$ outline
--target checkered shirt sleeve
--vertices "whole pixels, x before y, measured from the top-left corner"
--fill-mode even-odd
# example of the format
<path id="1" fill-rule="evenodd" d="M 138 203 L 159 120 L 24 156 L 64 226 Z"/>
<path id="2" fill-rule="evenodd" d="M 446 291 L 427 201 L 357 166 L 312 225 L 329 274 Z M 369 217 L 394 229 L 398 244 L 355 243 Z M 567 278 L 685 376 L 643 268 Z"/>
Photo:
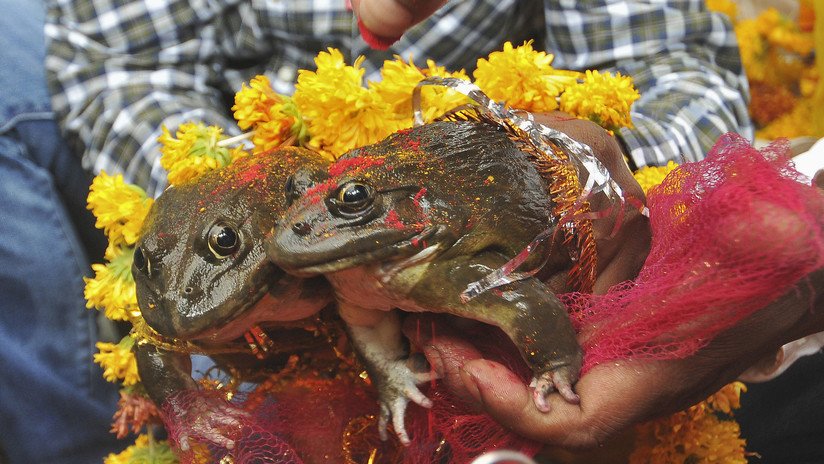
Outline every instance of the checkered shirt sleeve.
<path id="1" fill-rule="evenodd" d="M 632 76 L 642 98 L 633 105 L 632 117 L 635 128 L 621 130 L 620 134 L 636 166 L 665 164 L 669 160 L 680 162 L 701 160 L 721 134 L 732 131 L 752 139 L 753 131 L 748 113 L 748 85 L 740 60 L 735 34 L 727 17 L 707 10 L 703 1 L 656 1 L 642 2 L 561 0 L 545 2 L 545 18 L 547 34 L 546 48 L 556 54 L 554 66 L 573 69 L 608 69 Z"/>

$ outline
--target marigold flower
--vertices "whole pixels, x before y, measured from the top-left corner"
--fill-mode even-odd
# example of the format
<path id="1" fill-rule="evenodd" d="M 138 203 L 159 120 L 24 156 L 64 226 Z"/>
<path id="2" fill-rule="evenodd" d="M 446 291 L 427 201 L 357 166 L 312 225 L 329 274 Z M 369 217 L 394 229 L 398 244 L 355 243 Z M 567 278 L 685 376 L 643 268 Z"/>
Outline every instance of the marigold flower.
<path id="1" fill-rule="evenodd" d="M 235 96 L 235 103 L 232 108 L 239 127 L 244 130 L 253 129 L 254 133 L 252 140 L 255 147 L 254 153 L 263 152 L 285 144 L 304 144 L 308 139 L 307 129 L 300 114 L 291 98 L 274 92 L 267 77 L 260 74 L 251 80 L 248 87 L 244 84 L 239 92 Z"/>
<path id="2" fill-rule="evenodd" d="M 205 172 L 226 166 L 237 157 L 246 155 L 245 151 L 240 146 L 232 148 L 221 146 L 219 142 L 225 139 L 222 129 L 216 126 L 207 126 L 201 123 L 185 123 L 180 125 L 174 138 L 165 126 L 162 129 L 162 134 L 158 139 L 161 145 L 161 164 L 168 172 L 168 180 L 171 185 L 182 184 L 198 177 Z"/>
<path id="3" fill-rule="evenodd" d="M 117 382 L 122 381 L 124 386 L 128 386 L 135 385 L 140 379 L 137 368 L 136 360 L 132 350 L 134 343 L 134 339 L 127 335 L 120 342 L 116 344 L 104 342 L 97 342 L 98 353 L 94 354 L 93 358 L 95 363 L 99 364 L 104 370 L 103 377 L 110 382 Z"/>
<path id="4" fill-rule="evenodd" d="M 134 444 L 128 447 L 122 452 L 118 454 L 109 454 L 104 460 L 104 464 L 177 464 L 179 461 L 173 452 L 167 441 L 156 441 L 152 439 L 146 434 L 141 434 L 136 440 Z"/>
<path id="5" fill-rule="evenodd" d="M 354 148 L 377 142 L 403 127 L 403 123 L 391 117 L 391 106 L 376 93 L 362 86 L 364 70 L 360 67 L 365 57 L 358 57 L 352 66 L 346 65 L 340 51 L 330 47 L 327 52 L 320 52 L 315 59 L 317 71 L 300 70 L 293 98 L 298 109 L 307 123 L 310 137 L 309 145 L 333 159 Z"/>
<path id="6" fill-rule="evenodd" d="M 759 25 L 754 18 L 753 19 L 740 21 L 734 27 L 736 36 L 738 41 L 742 64 L 748 77 L 752 80 L 763 81 L 767 74 L 767 70 L 765 61 L 766 49 L 766 43 L 760 31 Z"/>
<path id="7" fill-rule="evenodd" d="M 96 227 L 104 230 L 111 244 L 118 246 L 123 244 L 132 245 L 136 242 L 145 217 L 153 202 L 141 188 L 124 182 L 122 175 L 110 176 L 104 171 L 93 179 L 87 201 L 88 207 L 96 218 Z"/>
<path id="8" fill-rule="evenodd" d="M 636 429 L 638 436 L 635 448 L 629 459 L 630 464 L 667 464 L 675 462 L 687 462 L 699 464 L 719 463 L 743 464 L 747 462 L 745 451 L 746 441 L 740 437 L 740 427 L 734 420 L 721 420 L 715 413 L 740 407 L 739 398 L 740 392 L 745 391 L 745 386 L 737 381 L 723 388 L 707 400 L 671 416 L 641 424 Z"/>
<path id="9" fill-rule="evenodd" d="M 433 60 L 427 60 L 427 68 L 418 68 L 411 59 L 408 63 L 398 56 L 393 60 L 386 60 L 381 70 L 381 80 L 377 82 L 369 82 L 369 88 L 375 91 L 390 107 L 396 118 L 403 121 L 404 127 L 411 127 L 413 120 L 413 113 L 412 96 L 413 90 L 422 79 L 433 76 L 444 77 L 451 77 L 468 80 L 467 74 L 463 70 L 453 73 L 449 72 L 443 67 L 437 66 Z M 426 86 L 421 89 L 421 107 L 425 121 L 429 122 L 455 108 L 470 102 L 466 96 L 454 90 L 437 86 Z"/>
<path id="10" fill-rule="evenodd" d="M 130 432 L 137 433 L 145 426 L 150 423 L 162 423 L 158 409 L 155 403 L 144 393 L 138 393 L 135 388 L 124 388 L 119 392 L 120 396 L 118 403 L 118 409 L 114 416 L 111 432 L 116 434 L 118 439 L 124 439 Z"/>
<path id="11" fill-rule="evenodd" d="M 590 120 L 611 131 L 624 127 L 632 127 L 630 112 L 630 107 L 640 96 L 633 84 L 631 77 L 619 74 L 603 73 L 587 70 L 582 83 L 568 87 L 560 97 L 560 109 L 577 117 Z"/>
<path id="12" fill-rule="evenodd" d="M 531 40 L 518 47 L 513 47 L 510 41 L 505 43 L 502 51 L 492 52 L 487 59 L 479 59 L 474 74 L 475 83 L 492 99 L 503 102 L 510 107 L 533 112 L 544 112 L 558 109 L 557 97 L 569 86 L 575 84 L 580 73 L 555 69 L 551 66 L 554 56 L 541 51 L 534 51 Z"/>
<path id="13" fill-rule="evenodd" d="M 674 161 L 669 161 L 666 166 L 648 166 L 640 168 L 633 174 L 635 179 L 640 185 L 645 194 L 653 187 L 661 184 L 668 173 L 675 169 L 678 165 Z"/>
<path id="14" fill-rule="evenodd" d="M 812 99 L 803 99 L 798 101 L 791 111 L 777 118 L 765 127 L 756 131 L 757 138 L 761 138 L 767 140 L 773 140 L 780 137 L 792 138 L 806 136 L 815 136 L 814 119 L 819 111 L 818 106 Z"/>
<path id="15" fill-rule="evenodd" d="M 737 20 L 738 11 L 738 7 L 736 2 L 731 0 L 707 0 L 706 3 L 707 8 L 711 11 L 722 13 L 726 15 L 733 21 Z"/>
<path id="16" fill-rule="evenodd" d="M 92 268 L 95 273 L 93 278 L 84 277 L 85 286 L 84 295 L 87 301 L 87 308 L 103 309 L 106 317 L 112 320 L 121 320 L 128 321 L 139 315 L 134 281 L 131 272 L 134 251 L 134 247 L 109 247 L 106 258 L 109 262 L 105 264 L 92 264 Z"/>
<path id="17" fill-rule="evenodd" d="M 712 411 L 721 412 L 728 415 L 732 414 L 733 410 L 740 408 L 740 394 L 747 391 L 746 385 L 741 382 L 735 381 L 723 387 L 717 392 L 709 397 L 706 401 L 707 405 Z"/>
<path id="18" fill-rule="evenodd" d="M 281 96 L 275 93 L 268 78 L 264 75 L 258 75 L 251 79 L 248 86 L 244 82 L 240 91 L 235 94 L 234 105 L 231 109 L 240 129 L 246 130 L 261 122 L 271 121 L 271 109 L 282 102 Z"/>

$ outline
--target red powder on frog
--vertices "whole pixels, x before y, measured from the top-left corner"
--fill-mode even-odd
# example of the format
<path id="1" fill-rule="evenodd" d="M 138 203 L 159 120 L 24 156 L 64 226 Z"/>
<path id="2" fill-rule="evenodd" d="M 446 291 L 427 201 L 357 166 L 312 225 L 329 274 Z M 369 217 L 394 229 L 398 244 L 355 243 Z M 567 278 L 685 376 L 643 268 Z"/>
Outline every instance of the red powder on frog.
<path id="1" fill-rule="evenodd" d="M 265 173 L 263 164 L 259 162 L 251 165 L 246 169 L 240 172 L 238 177 L 239 185 L 243 185 L 248 184 L 257 180 L 264 180 L 266 176 Z"/>
<path id="2" fill-rule="evenodd" d="M 404 229 L 405 227 L 403 223 L 400 220 L 398 213 L 393 209 L 388 213 L 384 224 L 388 227 L 396 229 Z"/>
<path id="3" fill-rule="evenodd" d="M 426 194 L 427 190 L 424 186 L 416 194 L 413 199 L 413 202 L 416 207 L 420 208 L 420 199 Z"/>
<path id="4" fill-rule="evenodd" d="M 366 157 L 356 157 L 354 158 L 340 159 L 331 165 L 328 170 L 329 176 L 336 177 L 345 173 L 354 174 L 362 170 L 375 166 L 382 166 L 385 162 L 384 158 Z"/>
<path id="5" fill-rule="evenodd" d="M 306 191 L 304 195 L 305 198 L 309 199 L 310 204 L 316 204 L 324 198 L 336 185 L 336 181 L 334 179 L 330 179 L 322 183 L 316 185 Z"/>

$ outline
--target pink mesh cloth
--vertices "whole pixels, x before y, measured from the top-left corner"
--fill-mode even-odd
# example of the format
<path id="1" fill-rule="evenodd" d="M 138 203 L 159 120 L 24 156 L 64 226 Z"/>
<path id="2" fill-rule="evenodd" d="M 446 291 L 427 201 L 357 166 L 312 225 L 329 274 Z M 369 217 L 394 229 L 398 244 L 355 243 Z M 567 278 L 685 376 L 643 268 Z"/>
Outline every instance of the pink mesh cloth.
<path id="1" fill-rule="evenodd" d="M 579 331 L 586 333 L 584 372 L 600 362 L 622 358 L 672 359 L 685 357 L 707 343 L 720 332 L 753 313 L 790 290 L 806 275 L 824 265 L 824 240 L 821 223 L 820 192 L 803 182 L 789 160 L 789 147 L 785 141 L 775 143 L 760 151 L 751 147 L 744 138 L 728 133 L 720 139 L 704 161 L 681 165 L 647 196 L 653 235 L 650 253 L 637 279 L 614 288 L 604 295 L 567 294 L 564 299 Z"/>
<path id="2" fill-rule="evenodd" d="M 650 255 L 637 279 L 614 287 L 605 295 L 571 294 L 563 296 L 577 329 L 585 334 L 585 372 L 596 364 L 616 359 L 673 359 L 690 355 L 726 328 L 757 311 L 798 284 L 809 272 L 824 266 L 824 242 L 821 211 L 811 206 L 819 203 L 817 190 L 801 182 L 787 158 L 788 144 L 779 142 L 759 152 L 738 135 L 724 135 L 704 161 L 682 165 L 648 196 L 653 237 Z M 199 443 L 207 443 L 209 462 L 218 462 L 222 456 L 232 456 L 237 464 L 265 463 L 344 462 L 341 450 L 350 438 L 343 438 L 344 427 L 354 419 L 377 410 L 373 392 L 361 382 L 331 381 L 311 383 L 299 382 L 270 394 L 259 404 L 223 403 L 217 408 L 208 393 L 190 393 L 165 405 L 166 422 L 173 443 L 179 446 L 181 435 Z M 412 446 L 388 452 L 377 443 L 378 462 L 426 463 L 439 462 L 466 463 L 479 454 L 495 448 L 518 449 L 533 456 L 540 446 L 508 432 L 486 416 L 472 411 L 436 383 L 423 391 L 436 403 L 431 411 L 410 405 L 406 424 L 413 439 Z M 205 428 L 234 438 L 234 450 L 214 444 L 192 411 L 206 404 L 210 418 L 221 414 L 238 418 L 237 424 L 229 427 L 210 426 Z M 502 338 L 479 347 L 486 357 L 504 362 L 525 379 L 530 375 L 525 365 Z M 195 447 L 181 453 L 182 463 L 198 462 Z M 490 340 L 488 334 L 473 339 Z"/>

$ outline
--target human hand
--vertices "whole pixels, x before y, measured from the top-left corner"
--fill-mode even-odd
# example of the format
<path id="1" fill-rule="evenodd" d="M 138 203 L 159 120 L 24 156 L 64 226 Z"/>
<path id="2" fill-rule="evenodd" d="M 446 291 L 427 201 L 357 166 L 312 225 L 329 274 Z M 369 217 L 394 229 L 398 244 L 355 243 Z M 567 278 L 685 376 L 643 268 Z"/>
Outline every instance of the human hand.
<path id="1" fill-rule="evenodd" d="M 445 4 L 447 0 L 352 0 L 353 9 L 359 20 L 368 31 L 375 35 L 388 40 L 397 40 L 407 30 L 428 17 Z"/>
<path id="2" fill-rule="evenodd" d="M 664 361 L 624 360 L 596 366 L 579 380 L 575 389 L 581 399 L 580 405 L 569 404 L 556 394 L 548 398 L 552 411 L 549 415 L 538 411 L 532 403 L 532 392 L 511 370 L 496 362 L 483 359 L 473 344 L 461 337 L 460 331 L 438 316 L 421 315 L 416 318 L 434 318 L 435 322 L 412 319 L 406 323 L 406 333 L 424 353 L 443 383 L 456 397 L 465 399 L 473 409 L 484 411 L 504 426 L 518 434 L 537 441 L 573 450 L 588 449 L 604 444 L 634 424 L 671 414 L 698 402 L 733 380 L 743 371 L 759 359 L 772 353 L 785 342 L 824 329 L 820 315 L 824 309 L 824 300 L 819 289 L 824 288 L 824 270 L 809 275 L 810 285 L 803 285 L 721 335 L 690 358 Z M 437 327 L 432 332 L 415 330 L 417 324 Z M 811 297 L 816 305 L 809 312 Z"/>
<path id="3" fill-rule="evenodd" d="M 623 151 L 617 139 L 600 126 L 590 121 L 576 118 L 567 113 L 556 111 L 554 112 L 533 115 L 536 121 L 546 126 L 560 131 L 577 141 L 588 145 L 599 160 L 606 168 L 612 178 L 621 188 L 627 201 L 619 208 L 614 208 L 609 216 L 593 222 L 593 234 L 598 255 L 597 276 L 593 291 L 597 293 L 604 293 L 613 285 L 635 277 L 642 266 L 649 250 L 651 235 L 647 218 L 642 215 L 639 208 L 645 201 L 645 196 L 640 186 L 634 178 L 625 160 Z M 609 208 L 606 199 L 600 196 L 590 205 L 593 212 Z M 549 280 L 565 279 L 565 273 Z M 616 221 L 620 221 L 619 228 L 615 229 Z"/>
<path id="4" fill-rule="evenodd" d="M 428 333 L 406 333 L 424 353 L 441 380 L 457 397 L 464 398 L 516 433 L 542 442 L 573 449 L 590 448 L 604 443 L 634 424 L 676 412 L 705 398 L 760 360 L 773 355 L 785 343 L 824 330 L 824 268 L 810 273 L 784 295 L 716 336 L 712 341 L 687 358 L 670 360 L 622 360 L 596 365 L 577 383 L 576 390 L 581 399 L 580 405 L 571 405 L 556 396 L 549 398 L 552 414 L 541 413 L 531 403 L 531 392 L 516 375 L 499 363 L 482 359 L 479 351 L 440 319 L 432 324 L 438 328 Z M 783 237 L 780 247 L 803 249 L 809 243 L 806 235 L 797 233 L 803 220 L 792 212 L 771 209 L 762 204 L 761 216 L 748 217 L 741 226 L 760 230 L 766 241 L 729 241 L 745 255 L 776 242 L 776 237 Z M 810 198 L 809 210 L 816 218 L 824 218 L 824 197 Z M 816 226 L 824 230 L 824 220 L 819 219 Z"/>

